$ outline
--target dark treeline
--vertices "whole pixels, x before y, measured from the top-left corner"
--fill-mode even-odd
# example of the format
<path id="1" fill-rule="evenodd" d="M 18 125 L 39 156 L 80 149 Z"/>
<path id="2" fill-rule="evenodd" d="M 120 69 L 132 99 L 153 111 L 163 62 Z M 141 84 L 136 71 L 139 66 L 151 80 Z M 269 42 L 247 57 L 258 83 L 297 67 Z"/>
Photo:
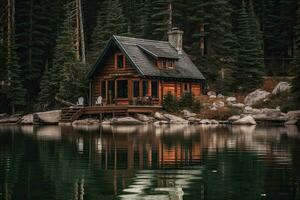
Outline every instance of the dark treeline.
<path id="1" fill-rule="evenodd" d="M 262 81 L 262 76 L 266 75 L 281 76 L 294 75 L 294 70 L 299 68 L 299 63 L 294 59 L 299 57 L 296 52 L 300 45 L 297 30 L 297 0 L 151 0 L 4 0 L 0 0 L 0 15 L 1 19 L 0 34 L 0 112 L 12 110 L 26 111 L 47 109 L 55 106 L 58 98 L 73 102 L 80 96 L 87 96 L 87 86 L 84 80 L 86 73 L 94 63 L 110 37 L 114 34 L 160 40 L 166 40 L 168 30 L 172 27 L 178 27 L 184 31 L 184 49 L 191 55 L 193 60 L 205 75 L 210 86 L 224 93 L 229 92 L 245 92 L 259 87 Z"/>

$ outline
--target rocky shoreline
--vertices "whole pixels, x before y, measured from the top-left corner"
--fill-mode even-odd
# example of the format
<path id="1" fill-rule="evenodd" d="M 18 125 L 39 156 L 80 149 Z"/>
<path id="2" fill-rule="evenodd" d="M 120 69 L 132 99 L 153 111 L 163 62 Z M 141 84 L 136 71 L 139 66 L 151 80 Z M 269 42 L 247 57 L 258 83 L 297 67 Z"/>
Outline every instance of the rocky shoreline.
<path id="1" fill-rule="evenodd" d="M 290 90 L 291 86 L 285 82 L 281 82 L 273 89 L 272 93 L 261 89 L 257 89 L 246 96 L 243 102 L 237 102 L 237 97 L 226 97 L 221 94 L 217 94 L 212 91 L 208 92 L 208 101 L 203 105 L 211 112 L 215 112 L 217 113 L 224 108 L 231 109 L 235 109 L 239 111 L 238 114 L 231 114 L 227 119 L 219 120 L 215 118 L 207 119 L 200 114 L 194 113 L 186 109 L 178 113 L 155 112 L 151 117 L 143 114 L 136 114 L 131 117 L 111 118 L 100 121 L 94 118 L 82 119 L 74 121 L 71 125 L 93 125 L 97 124 L 110 125 L 129 125 L 152 124 L 156 125 L 171 124 L 213 124 L 252 125 L 262 124 L 275 125 L 300 125 L 300 110 L 292 111 L 285 113 L 283 113 L 278 106 L 276 109 L 266 108 L 259 109 L 253 107 L 261 101 L 266 102 L 274 95 L 283 95 Z M 55 124 L 60 124 L 62 110 L 54 110 L 52 111 L 34 113 L 21 116 L 22 115 L 16 115 L 0 114 L 0 124 L 42 125 Z"/>
<path id="2" fill-rule="evenodd" d="M 176 124 L 206 124 L 219 125 L 217 124 L 225 125 L 229 124 L 234 125 L 254 125 L 261 124 L 267 122 L 272 125 L 272 124 L 289 125 L 295 125 L 299 124 L 300 120 L 300 111 L 292 111 L 287 113 L 283 113 L 278 109 L 270 109 L 266 108 L 262 109 L 257 109 L 247 106 L 240 115 L 235 115 L 230 117 L 226 120 L 206 119 L 200 119 L 197 114 L 186 110 L 181 111 L 178 115 L 162 112 L 155 112 L 153 116 L 149 116 L 142 114 L 136 114 L 132 117 L 128 117 L 112 118 L 101 121 L 97 119 L 93 118 L 89 118 L 77 120 L 72 123 L 72 125 L 93 125 L 97 124 L 108 125 L 134 125 L 151 124 L 155 125 Z M 40 125 L 59 124 L 60 120 L 61 110 L 53 110 L 55 111 L 41 112 L 22 116 L 20 115 L 14 115 L 0 114 L 0 124 L 9 124 L 32 125 Z"/>

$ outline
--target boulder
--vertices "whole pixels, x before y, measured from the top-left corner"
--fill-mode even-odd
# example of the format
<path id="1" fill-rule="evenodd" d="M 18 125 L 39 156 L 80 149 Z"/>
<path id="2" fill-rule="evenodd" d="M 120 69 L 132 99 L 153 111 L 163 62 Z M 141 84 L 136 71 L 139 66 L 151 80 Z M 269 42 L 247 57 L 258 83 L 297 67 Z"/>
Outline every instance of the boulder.
<path id="1" fill-rule="evenodd" d="M 228 119 L 229 122 L 233 122 L 238 120 L 241 119 L 241 116 L 237 115 L 233 115 L 235 116 L 232 116 L 229 118 Z"/>
<path id="2" fill-rule="evenodd" d="M 209 95 L 209 99 L 216 99 L 218 97 L 215 95 Z"/>
<path id="3" fill-rule="evenodd" d="M 247 95 L 244 102 L 245 102 L 246 105 L 251 106 L 256 104 L 261 101 L 266 99 L 271 93 L 261 89 L 258 89 L 253 92 Z"/>
<path id="4" fill-rule="evenodd" d="M 199 123 L 200 123 L 201 119 L 195 117 L 192 117 L 188 118 L 188 120 L 189 122 L 194 124 Z"/>
<path id="5" fill-rule="evenodd" d="M 24 125 L 28 125 L 33 124 L 33 114 L 27 114 L 29 115 L 25 115 L 21 118 L 21 122 L 20 123 Z"/>
<path id="6" fill-rule="evenodd" d="M 226 100 L 226 102 L 236 102 L 238 100 L 234 97 L 227 97 Z"/>
<path id="7" fill-rule="evenodd" d="M 291 111 L 286 114 L 287 121 L 288 120 L 299 120 L 300 118 L 300 110 L 296 111 Z"/>
<path id="8" fill-rule="evenodd" d="M 90 119 L 77 120 L 72 123 L 72 125 L 91 125 L 100 124 L 100 121 L 97 119 L 92 119 L 88 118 Z"/>
<path id="9" fill-rule="evenodd" d="M 157 121 L 152 124 L 156 126 L 160 125 L 169 124 L 169 121 Z"/>
<path id="10" fill-rule="evenodd" d="M 163 121 L 167 120 L 166 116 L 165 118 L 164 115 L 159 112 L 155 112 L 154 117 L 155 118 L 159 120 L 163 120 Z"/>
<path id="11" fill-rule="evenodd" d="M 144 124 L 141 121 L 131 117 L 125 117 L 121 118 L 116 118 L 112 120 L 111 121 L 112 124 L 115 125 L 139 125 Z"/>
<path id="12" fill-rule="evenodd" d="M 228 102 L 228 106 L 235 108 L 237 108 L 241 109 L 245 107 L 245 104 L 241 103 L 236 103 Z"/>
<path id="13" fill-rule="evenodd" d="M 148 115 L 140 114 L 136 114 L 136 116 L 135 117 L 139 120 L 143 122 L 148 123 L 152 122 L 154 120 L 152 118 L 147 116 Z"/>
<path id="14" fill-rule="evenodd" d="M 218 124 L 220 123 L 216 120 L 210 120 L 210 124 Z"/>
<path id="15" fill-rule="evenodd" d="M 197 114 L 185 109 L 186 110 L 182 110 L 182 112 L 185 118 L 195 117 Z"/>
<path id="16" fill-rule="evenodd" d="M 248 115 L 249 116 L 246 116 L 238 120 L 233 122 L 234 125 L 255 125 L 257 124 L 255 120 L 252 116 Z"/>
<path id="17" fill-rule="evenodd" d="M 201 124 L 211 124 L 211 121 L 208 119 L 204 119 L 199 122 Z"/>
<path id="18" fill-rule="evenodd" d="M 298 120 L 289 120 L 285 122 L 285 125 L 297 125 L 298 124 Z"/>
<path id="19" fill-rule="evenodd" d="M 288 92 L 290 91 L 292 87 L 289 83 L 285 82 L 281 82 L 279 83 L 278 83 L 276 87 L 273 89 L 272 94 L 273 95 L 278 95 L 282 93 Z"/>
<path id="20" fill-rule="evenodd" d="M 188 121 L 180 117 L 174 115 L 168 114 L 164 114 L 164 118 L 165 116 L 170 122 L 171 123 L 178 123 L 187 124 L 188 122 Z"/>
<path id="21" fill-rule="evenodd" d="M 33 123 L 36 124 L 58 124 L 61 118 L 61 110 L 54 110 L 52 111 L 42 112 L 34 113 L 33 116 Z"/>
<path id="22" fill-rule="evenodd" d="M 216 101 L 213 103 L 213 107 L 215 107 L 217 109 L 223 108 L 225 105 L 225 103 L 221 101 Z"/>
<path id="23" fill-rule="evenodd" d="M 217 93 L 213 91 L 211 91 L 207 92 L 207 95 L 210 96 L 216 96 L 217 94 Z"/>
<path id="24" fill-rule="evenodd" d="M 226 97 L 224 95 L 220 94 L 218 94 L 217 97 L 221 99 L 224 99 Z"/>
<path id="25" fill-rule="evenodd" d="M 1 113 L 0 115 L 0 119 L 8 118 L 10 116 L 6 113 Z"/>
<path id="26" fill-rule="evenodd" d="M 12 115 L 5 118 L 0 119 L 0 123 L 13 123 L 11 124 L 19 123 L 21 119 L 21 115 L 17 114 L 13 115 Z"/>

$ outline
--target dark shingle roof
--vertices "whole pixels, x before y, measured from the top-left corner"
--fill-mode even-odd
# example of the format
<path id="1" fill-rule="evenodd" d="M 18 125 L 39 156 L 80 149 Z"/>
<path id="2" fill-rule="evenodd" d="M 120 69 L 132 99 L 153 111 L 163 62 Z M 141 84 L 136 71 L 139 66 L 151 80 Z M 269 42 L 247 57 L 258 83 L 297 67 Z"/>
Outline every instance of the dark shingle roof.
<path id="1" fill-rule="evenodd" d="M 113 39 L 120 48 L 127 56 L 131 62 L 138 70 L 143 76 L 158 77 L 171 78 L 188 79 L 201 80 L 205 79 L 201 72 L 199 70 L 193 63 L 189 57 L 184 51 L 182 55 L 178 55 L 176 49 L 167 42 L 165 41 L 159 41 L 142 39 L 134 38 L 119 36 L 113 36 L 112 41 Z M 175 64 L 175 70 L 162 69 L 158 69 L 153 59 L 148 56 L 164 58 L 176 59 Z M 99 60 L 89 74 L 88 79 L 92 76 L 97 67 Z M 103 58 L 101 56 L 99 59 Z"/>

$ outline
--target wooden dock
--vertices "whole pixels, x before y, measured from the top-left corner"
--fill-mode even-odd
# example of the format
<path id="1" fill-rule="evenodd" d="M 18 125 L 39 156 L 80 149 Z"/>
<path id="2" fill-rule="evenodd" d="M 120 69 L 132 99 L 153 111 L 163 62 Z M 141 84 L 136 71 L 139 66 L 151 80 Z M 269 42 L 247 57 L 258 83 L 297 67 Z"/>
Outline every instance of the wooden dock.
<path id="1" fill-rule="evenodd" d="M 113 105 L 111 106 L 99 106 L 79 107 L 75 107 L 63 108 L 62 110 L 62 114 L 61 121 L 59 122 L 65 123 L 69 123 L 79 119 L 84 116 L 91 117 L 91 116 L 96 117 L 102 120 L 105 115 L 110 115 L 113 117 L 125 116 L 129 116 L 131 114 L 139 113 L 148 114 L 152 114 L 157 111 L 159 111 L 163 108 L 160 106 L 139 106 Z"/>

